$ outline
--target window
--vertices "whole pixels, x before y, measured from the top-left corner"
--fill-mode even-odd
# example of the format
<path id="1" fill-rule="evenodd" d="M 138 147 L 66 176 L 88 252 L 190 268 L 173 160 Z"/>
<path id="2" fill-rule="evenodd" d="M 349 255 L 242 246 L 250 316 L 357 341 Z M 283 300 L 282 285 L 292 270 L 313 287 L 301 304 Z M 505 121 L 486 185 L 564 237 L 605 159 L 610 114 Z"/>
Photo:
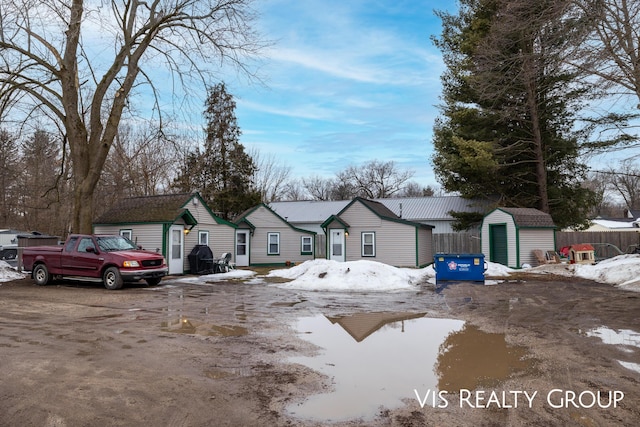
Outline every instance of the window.
<path id="1" fill-rule="evenodd" d="M 198 241 L 200 245 L 208 245 L 209 243 L 209 232 L 207 231 L 199 231 L 198 237 Z"/>
<path id="2" fill-rule="evenodd" d="M 74 249 L 76 242 L 77 244 L 78 237 L 75 236 L 70 238 L 69 239 L 65 247 L 65 252 L 72 252 Z"/>
<path id="3" fill-rule="evenodd" d="M 120 235 L 121 236 L 127 239 L 132 240 L 132 230 L 130 229 L 121 229 L 119 233 Z"/>
<path id="4" fill-rule="evenodd" d="M 78 252 L 89 252 L 89 248 L 92 252 L 95 252 L 95 246 L 91 238 L 86 238 L 86 237 L 81 239 L 79 244 L 78 247 Z"/>
<path id="5" fill-rule="evenodd" d="M 301 254 L 303 255 L 307 255 L 312 254 L 313 249 L 312 244 L 312 237 L 310 236 L 302 236 L 301 239 Z"/>
<path id="6" fill-rule="evenodd" d="M 268 233 L 268 255 L 279 255 L 280 251 L 279 242 L 279 237 L 280 237 L 279 233 Z"/>
<path id="7" fill-rule="evenodd" d="M 362 256 L 375 257 L 375 233 L 371 232 L 362 232 Z"/>

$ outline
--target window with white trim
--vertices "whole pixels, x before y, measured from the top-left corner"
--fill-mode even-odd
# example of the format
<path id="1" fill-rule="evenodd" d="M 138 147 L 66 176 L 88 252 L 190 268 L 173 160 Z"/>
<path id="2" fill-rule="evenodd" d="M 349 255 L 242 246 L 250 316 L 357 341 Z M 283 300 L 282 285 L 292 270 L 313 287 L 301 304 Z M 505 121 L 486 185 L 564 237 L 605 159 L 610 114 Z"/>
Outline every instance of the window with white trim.
<path id="1" fill-rule="evenodd" d="M 280 233 L 268 233 L 268 250 L 267 254 L 270 255 L 279 255 L 280 253 Z"/>
<path id="2" fill-rule="evenodd" d="M 313 241 L 311 236 L 302 236 L 301 239 L 301 254 L 306 255 L 312 254 L 313 250 Z"/>
<path id="3" fill-rule="evenodd" d="M 208 245 L 209 243 L 209 232 L 207 231 L 199 231 L 198 237 L 198 241 L 200 245 Z"/>
<path id="4" fill-rule="evenodd" d="M 375 232 L 362 232 L 361 236 L 362 238 L 362 257 L 375 257 Z"/>
<path id="5" fill-rule="evenodd" d="M 119 233 L 121 236 L 130 240 L 132 240 L 132 230 L 130 229 L 121 229 Z"/>

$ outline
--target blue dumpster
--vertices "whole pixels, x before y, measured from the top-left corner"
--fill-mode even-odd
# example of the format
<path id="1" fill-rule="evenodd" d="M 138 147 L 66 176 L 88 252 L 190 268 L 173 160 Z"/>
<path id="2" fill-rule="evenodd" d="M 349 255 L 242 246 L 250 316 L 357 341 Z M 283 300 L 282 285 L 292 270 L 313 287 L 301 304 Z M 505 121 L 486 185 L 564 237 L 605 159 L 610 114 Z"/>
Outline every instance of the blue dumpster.
<path id="1" fill-rule="evenodd" d="M 434 257 L 434 269 L 436 273 L 436 285 L 444 281 L 468 281 L 484 283 L 484 273 L 485 269 L 484 254 L 436 254 Z"/>

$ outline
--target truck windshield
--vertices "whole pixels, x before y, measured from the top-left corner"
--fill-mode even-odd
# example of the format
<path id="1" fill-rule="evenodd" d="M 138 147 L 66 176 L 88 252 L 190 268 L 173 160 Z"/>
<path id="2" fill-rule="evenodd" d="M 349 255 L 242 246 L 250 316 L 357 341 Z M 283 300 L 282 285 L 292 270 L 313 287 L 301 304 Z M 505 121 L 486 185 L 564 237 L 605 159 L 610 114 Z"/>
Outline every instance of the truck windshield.
<path id="1" fill-rule="evenodd" d="M 133 250 L 137 249 L 136 245 L 132 242 L 124 237 L 118 236 L 102 236 L 97 238 L 98 245 L 102 251 L 108 251 Z"/>

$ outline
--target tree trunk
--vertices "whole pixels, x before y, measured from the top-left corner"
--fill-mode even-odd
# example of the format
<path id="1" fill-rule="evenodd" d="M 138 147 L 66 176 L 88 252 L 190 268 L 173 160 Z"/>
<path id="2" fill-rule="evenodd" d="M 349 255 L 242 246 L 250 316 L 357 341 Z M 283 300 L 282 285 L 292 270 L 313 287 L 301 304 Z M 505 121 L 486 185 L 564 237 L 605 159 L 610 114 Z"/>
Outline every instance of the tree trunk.
<path id="1" fill-rule="evenodd" d="M 538 194 L 539 199 L 538 204 L 540 210 L 546 213 L 550 213 L 549 199 L 548 194 L 548 185 L 544 147 L 544 143 L 540 126 L 540 119 L 538 101 L 538 93 L 540 93 L 536 85 L 537 69 L 536 65 L 527 52 L 523 56 L 523 70 L 525 82 L 527 102 L 532 128 L 532 136 L 533 148 L 535 156 L 535 171 Z"/>

